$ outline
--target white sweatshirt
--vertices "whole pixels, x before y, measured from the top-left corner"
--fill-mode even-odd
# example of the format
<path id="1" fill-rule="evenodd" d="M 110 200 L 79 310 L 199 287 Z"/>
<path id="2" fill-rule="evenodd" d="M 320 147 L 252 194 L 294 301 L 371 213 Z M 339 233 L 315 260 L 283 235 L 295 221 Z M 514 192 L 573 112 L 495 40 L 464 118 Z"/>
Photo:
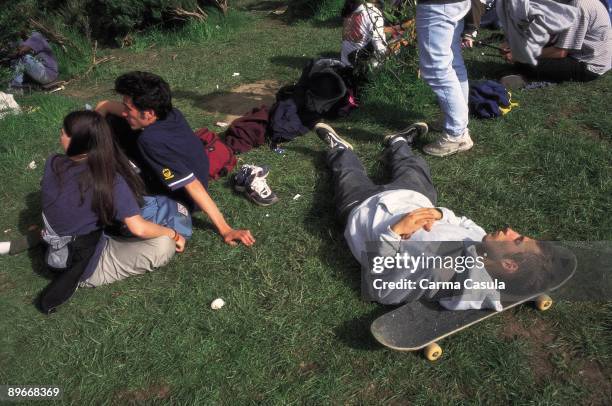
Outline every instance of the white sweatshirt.
<path id="1" fill-rule="evenodd" d="M 345 18 L 343 25 L 343 29 L 341 57 L 341 61 L 346 64 L 350 65 L 348 58 L 349 54 L 357 50 L 363 49 L 371 40 L 375 51 L 379 55 L 383 55 L 386 51 L 387 46 L 384 31 L 384 19 L 380 10 L 369 2 L 358 7 L 349 17 Z"/>

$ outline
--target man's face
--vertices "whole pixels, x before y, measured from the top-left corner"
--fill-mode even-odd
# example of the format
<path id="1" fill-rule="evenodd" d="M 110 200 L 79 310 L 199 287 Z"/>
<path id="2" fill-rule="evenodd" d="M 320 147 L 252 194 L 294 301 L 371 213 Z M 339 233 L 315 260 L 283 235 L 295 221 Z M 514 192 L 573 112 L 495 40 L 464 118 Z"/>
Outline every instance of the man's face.
<path id="1" fill-rule="evenodd" d="M 510 228 L 507 227 L 501 230 L 487 234 L 483 239 L 483 245 L 489 258 L 498 259 L 510 256 L 511 255 L 521 253 L 530 253 L 541 254 L 541 250 L 537 244 L 537 241 L 531 238 L 522 235 Z"/>
<path id="2" fill-rule="evenodd" d="M 125 108 L 123 114 L 131 129 L 135 130 L 139 130 L 145 128 L 150 125 L 154 123 L 157 119 L 156 114 L 151 110 L 140 111 L 133 103 L 131 96 L 123 96 L 122 100 Z"/>

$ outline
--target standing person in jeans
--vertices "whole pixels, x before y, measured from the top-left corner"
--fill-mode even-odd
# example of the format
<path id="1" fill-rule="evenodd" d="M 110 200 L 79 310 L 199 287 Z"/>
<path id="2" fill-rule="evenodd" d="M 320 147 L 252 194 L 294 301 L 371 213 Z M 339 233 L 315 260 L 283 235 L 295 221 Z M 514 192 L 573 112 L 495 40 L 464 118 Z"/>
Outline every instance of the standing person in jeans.
<path id="1" fill-rule="evenodd" d="M 428 154 L 441 157 L 468 150 L 472 148 L 473 144 L 468 128 L 468 100 L 469 90 L 467 74 L 461 51 L 461 38 L 464 26 L 464 18 L 471 9 L 471 0 L 422 0 L 417 3 L 416 18 L 416 24 L 421 76 L 433 90 L 436 95 L 443 114 L 443 133 L 436 141 L 425 146 L 423 150 Z"/>

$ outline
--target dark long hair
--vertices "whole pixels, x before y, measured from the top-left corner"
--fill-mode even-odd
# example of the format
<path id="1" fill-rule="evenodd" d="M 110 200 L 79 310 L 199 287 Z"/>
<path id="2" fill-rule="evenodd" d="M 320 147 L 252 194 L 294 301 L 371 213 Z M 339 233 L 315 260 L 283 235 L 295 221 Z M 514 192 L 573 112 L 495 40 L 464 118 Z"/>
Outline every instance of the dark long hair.
<path id="1" fill-rule="evenodd" d="M 70 141 L 66 154 L 69 158 L 87 153 L 86 159 L 88 170 L 84 171 L 79 181 L 79 186 L 82 202 L 84 198 L 84 193 L 92 189 L 92 211 L 98 216 L 100 225 L 112 225 L 115 214 L 113 190 L 117 174 L 121 175 L 135 195 L 141 204 L 144 186 L 140 178 L 131 167 L 129 161 L 113 140 L 111 130 L 105 119 L 95 111 L 75 111 L 64 117 L 63 128 Z"/>
<path id="2" fill-rule="evenodd" d="M 345 0 L 344 6 L 343 7 L 341 11 L 341 16 L 342 18 L 346 18 L 352 14 L 358 7 L 364 3 L 364 1 L 362 0 Z"/>

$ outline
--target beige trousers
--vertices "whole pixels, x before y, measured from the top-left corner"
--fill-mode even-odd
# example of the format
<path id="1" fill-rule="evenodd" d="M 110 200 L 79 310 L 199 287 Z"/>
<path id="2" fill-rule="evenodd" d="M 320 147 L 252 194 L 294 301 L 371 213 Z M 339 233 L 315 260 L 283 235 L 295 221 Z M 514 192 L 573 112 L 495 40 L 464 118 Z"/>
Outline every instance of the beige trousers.
<path id="1" fill-rule="evenodd" d="M 133 238 L 109 237 L 105 248 L 102 253 L 97 266 L 93 274 L 86 280 L 81 282 L 79 286 L 84 287 L 95 287 L 112 283 L 131 276 L 144 274 L 162 266 L 166 265 L 175 253 L 175 243 L 171 238 L 164 236 L 145 240 Z"/>

